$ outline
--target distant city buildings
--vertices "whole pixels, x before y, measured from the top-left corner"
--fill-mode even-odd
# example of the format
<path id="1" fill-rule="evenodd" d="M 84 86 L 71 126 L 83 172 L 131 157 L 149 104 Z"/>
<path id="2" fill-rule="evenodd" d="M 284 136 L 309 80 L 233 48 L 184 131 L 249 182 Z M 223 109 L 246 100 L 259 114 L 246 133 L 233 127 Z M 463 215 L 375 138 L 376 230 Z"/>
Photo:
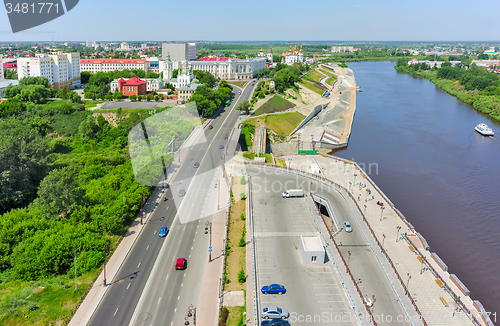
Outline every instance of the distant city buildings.
<path id="1" fill-rule="evenodd" d="M 90 47 L 97 48 L 97 46 L 98 46 L 96 41 L 86 41 L 85 45 L 86 47 Z"/>
<path id="2" fill-rule="evenodd" d="M 267 54 L 265 53 L 263 48 L 262 47 L 258 54 L 258 57 L 266 57 L 271 63 L 272 65 L 273 61 L 273 54 L 272 45 L 270 46 L 270 50 Z"/>
<path id="3" fill-rule="evenodd" d="M 87 71 L 94 74 L 98 72 L 106 72 L 118 70 L 133 69 L 140 69 L 145 71 L 146 73 L 149 72 L 150 62 L 146 60 L 140 59 L 80 59 L 81 67 L 81 71 Z"/>
<path id="4" fill-rule="evenodd" d="M 42 54 L 38 54 L 37 57 L 23 58 L 18 58 L 17 63 L 17 72 L 19 80 L 25 77 L 46 77 L 55 90 L 60 90 L 66 87 L 70 88 L 79 87 L 81 84 L 81 75 L 80 56 L 78 52 L 71 53 L 53 52 L 54 53 Z"/>
<path id="5" fill-rule="evenodd" d="M 331 51 L 331 52 L 335 53 L 342 52 L 353 52 L 355 50 L 353 46 L 332 46 Z"/>
<path id="6" fill-rule="evenodd" d="M 175 61 L 188 60 L 196 60 L 196 43 L 162 43 L 162 58 L 164 61 L 169 53 L 171 60 Z"/>

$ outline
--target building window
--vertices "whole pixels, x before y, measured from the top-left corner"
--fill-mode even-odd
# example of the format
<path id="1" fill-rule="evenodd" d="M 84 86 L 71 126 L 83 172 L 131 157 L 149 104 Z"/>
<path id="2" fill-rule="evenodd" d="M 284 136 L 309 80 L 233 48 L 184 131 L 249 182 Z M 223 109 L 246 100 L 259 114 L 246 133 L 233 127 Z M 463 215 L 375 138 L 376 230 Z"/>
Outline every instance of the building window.
<path id="1" fill-rule="evenodd" d="M 311 258 L 311 262 L 316 262 L 317 260 L 317 256 L 312 256 Z"/>

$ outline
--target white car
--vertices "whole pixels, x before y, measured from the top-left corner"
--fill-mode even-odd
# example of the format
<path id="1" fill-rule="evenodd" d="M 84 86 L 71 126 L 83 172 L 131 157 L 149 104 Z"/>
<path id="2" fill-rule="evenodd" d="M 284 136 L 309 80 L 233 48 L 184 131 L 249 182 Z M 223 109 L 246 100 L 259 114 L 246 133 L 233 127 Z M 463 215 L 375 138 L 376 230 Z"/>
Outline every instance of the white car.
<path id="1" fill-rule="evenodd" d="M 346 232 L 352 232 L 352 228 L 349 222 L 348 221 L 344 221 L 344 228 Z"/>
<path id="2" fill-rule="evenodd" d="M 261 310 L 261 318 L 266 319 L 276 318 L 280 318 L 284 319 L 288 318 L 290 314 L 287 310 L 277 307 L 267 307 L 262 309 Z"/>

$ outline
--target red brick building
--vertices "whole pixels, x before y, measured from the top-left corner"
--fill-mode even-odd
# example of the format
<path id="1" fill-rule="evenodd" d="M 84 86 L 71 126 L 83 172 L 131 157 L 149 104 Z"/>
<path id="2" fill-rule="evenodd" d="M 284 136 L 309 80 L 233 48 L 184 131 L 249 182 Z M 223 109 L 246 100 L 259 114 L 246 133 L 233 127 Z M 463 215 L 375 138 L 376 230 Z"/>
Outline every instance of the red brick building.
<path id="1" fill-rule="evenodd" d="M 140 79 L 140 78 L 136 77 L 132 77 L 126 81 L 122 78 L 118 81 L 118 92 L 122 92 L 124 96 L 129 97 L 127 96 L 134 95 L 139 96 L 146 95 L 147 87 L 147 82 Z"/>

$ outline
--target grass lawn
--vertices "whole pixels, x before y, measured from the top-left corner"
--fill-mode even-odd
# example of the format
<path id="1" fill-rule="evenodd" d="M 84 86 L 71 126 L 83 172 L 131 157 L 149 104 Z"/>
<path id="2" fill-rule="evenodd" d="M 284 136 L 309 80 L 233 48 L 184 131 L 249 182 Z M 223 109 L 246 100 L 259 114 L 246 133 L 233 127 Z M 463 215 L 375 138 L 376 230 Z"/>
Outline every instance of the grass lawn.
<path id="1" fill-rule="evenodd" d="M 295 105 L 278 95 L 275 95 L 260 107 L 252 114 L 255 115 L 259 115 L 263 114 L 270 113 L 285 111 L 291 108 L 295 107 Z"/>
<path id="2" fill-rule="evenodd" d="M 229 313 L 226 325 L 229 326 L 237 326 L 239 321 L 242 319 L 243 321 L 243 326 L 244 324 L 245 319 L 242 313 L 246 311 L 246 306 L 227 306 Z"/>
<path id="3" fill-rule="evenodd" d="M 249 148 L 251 148 L 253 144 L 251 137 L 251 135 L 255 132 L 253 127 L 249 126 L 244 126 L 242 129 L 242 133 L 245 139 L 246 146 Z"/>
<path id="4" fill-rule="evenodd" d="M 311 71 L 302 77 L 302 79 L 306 79 L 311 81 L 312 82 L 319 82 L 320 79 L 324 76 L 315 70 L 313 70 Z"/>
<path id="5" fill-rule="evenodd" d="M 324 89 L 323 91 L 322 86 L 319 82 L 311 82 L 310 80 L 304 79 L 303 80 L 298 82 L 301 85 L 321 95 L 324 93 Z"/>
<path id="6" fill-rule="evenodd" d="M 95 107 L 99 104 L 106 102 L 104 101 L 84 101 L 85 105 L 86 110 L 87 109 Z"/>
<path id="7" fill-rule="evenodd" d="M 319 71 L 320 71 L 326 75 L 328 76 L 336 79 L 337 77 L 334 73 L 329 70 L 325 69 L 321 69 L 320 67 Z"/>
<path id="8" fill-rule="evenodd" d="M 238 274 L 242 269 L 246 271 L 246 246 L 240 247 L 239 244 L 241 238 L 245 227 L 245 221 L 240 218 L 241 214 L 245 215 L 245 200 L 241 200 L 241 194 L 245 194 L 245 185 L 241 184 L 242 177 L 234 177 L 232 190 L 233 194 L 233 202 L 231 208 L 229 219 L 228 232 L 226 264 L 225 268 L 228 282 L 224 286 L 224 291 L 238 291 L 247 289 L 245 283 L 242 284 L 238 282 Z"/>
<path id="9" fill-rule="evenodd" d="M 330 85 L 334 84 L 332 83 L 337 79 L 333 78 L 329 78 L 325 81 L 326 83 L 326 84 Z"/>
<path id="10" fill-rule="evenodd" d="M 276 158 L 275 157 L 276 165 L 284 167 L 286 167 L 286 163 L 285 160 L 280 159 Z"/>
<path id="11" fill-rule="evenodd" d="M 229 82 L 228 80 L 228 83 L 239 87 L 242 88 L 248 83 L 245 81 L 231 81 Z"/>
<path id="12" fill-rule="evenodd" d="M 302 121 L 306 117 L 298 112 L 287 113 L 274 115 L 267 115 L 263 117 L 258 118 L 254 118 L 246 121 L 246 123 L 255 126 L 264 123 L 267 128 L 272 130 L 281 136 L 284 137 L 288 136 Z"/>
<path id="13" fill-rule="evenodd" d="M 255 156 L 255 153 L 253 152 L 243 152 L 243 157 L 250 159 L 250 160 L 254 160 Z"/>

